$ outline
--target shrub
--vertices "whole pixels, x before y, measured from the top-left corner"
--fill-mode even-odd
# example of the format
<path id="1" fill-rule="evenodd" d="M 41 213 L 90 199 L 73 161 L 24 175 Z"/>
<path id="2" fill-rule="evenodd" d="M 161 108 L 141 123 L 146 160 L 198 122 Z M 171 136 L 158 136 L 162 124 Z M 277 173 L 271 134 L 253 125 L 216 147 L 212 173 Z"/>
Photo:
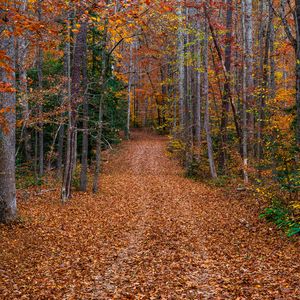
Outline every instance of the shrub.
<path id="1" fill-rule="evenodd" d="M 273 223 L 279 228 L 285 231 L 288 236 L 290 237 L 292 236 L 300 233 L 300 225 L 297 221 L 293 220 L 291 211 L 279 202 L 278 201 L 274 201 L 270 207 L 265 208 L 264 212 L 260 215 L 261 218 L 265 218 L 268 222 L 272 222 Z"/>

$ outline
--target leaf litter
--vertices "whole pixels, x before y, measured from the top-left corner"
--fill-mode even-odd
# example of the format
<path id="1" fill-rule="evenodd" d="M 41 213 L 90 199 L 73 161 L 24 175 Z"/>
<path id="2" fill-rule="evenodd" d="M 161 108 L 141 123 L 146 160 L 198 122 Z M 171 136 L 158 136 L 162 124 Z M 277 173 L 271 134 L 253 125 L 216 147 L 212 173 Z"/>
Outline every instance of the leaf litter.
<path id="1" fill-rule="evenodd" d="M 20 213 L 25 221 L 11 227 L 0 226 L 0 299 L 198 299 L 300 299 L 300 240 L 292 242 L 257 218 L 257 212 L 233 193 L 225 195 L 221 190 L 184 178 L 181 168 L 165 155 L 166 142 L 164 138 L 138 131 L 134 133 L 132 141 L 124 143 L 118 151 L 109 154 L 109 161 L 105 166 L 100 182 L 101 192 L 96 195 L 78 192 L 68 204 L 62 206 L 59 202 L 59 189 L 44 195 L 32 196 L 26 201 L 20 200 Z"/>

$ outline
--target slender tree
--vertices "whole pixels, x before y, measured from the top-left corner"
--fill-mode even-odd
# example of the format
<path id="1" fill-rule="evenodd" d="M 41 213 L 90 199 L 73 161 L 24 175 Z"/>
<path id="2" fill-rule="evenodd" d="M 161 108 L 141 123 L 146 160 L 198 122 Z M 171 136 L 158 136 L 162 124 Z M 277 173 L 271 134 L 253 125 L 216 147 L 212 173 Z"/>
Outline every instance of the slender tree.
<path id="1" fill-rule="evenodd" d="M 39 165 L 39 169 L 38 174 L 40 179 L 43 176 L 44 172 L 44 140 L 43 119 L 43 105 L 42 103 L 43 99 L 40 99 L 38 105 L 38 116 L 39 120 L 38 127 L 38 147 L 39 151 L 38 153 Z M 43 51 L 42 46 L 38 43 L 37 50 L 37 57 L 36 62 L 37 66 L 38 84 L 40 90 L 42 95 L 43 87 Z M 42 22 L 42 1 L 38 1 L 37 13 L 39 22 Z"/>
<path id="2" fill-rule="evenodd" d="M 248 174 L 247 170 L 248 166 L 248 115 L 247 111 L 253 101 L 253 92 L 254 88 L 253 75 L 253 33 L 252 10 L 252 0 L 244 0 L 243 3 L 243 18 L 244 39 L 243 37 L 244 43 L 245 60 L 243 72 L 243 167 L 244 179 L 245 183 L 248 183 Z"/>
<path id="3" fill-rule="evenodd" d="M 73 61 L 73 65 L 71 79 L 71 94 L 69 100 L 69 119 L 67 140 L 66 159 L 65 158 L 64 175 L 62 189 L 62 201 L 64 202 L 71 197 L 71 190 L 72 180 L 75 162 L 75 153 L 77 145 L 76 141 L 77 111 L 77 107 L 81 97 L 82 97 L 81 80 L 82 62 L 87 32 L 87 26 L 86 22 L 83 22 L 77 35 L 76 40 L 74 47 L 75 47 Z M 68 55 L 70 56 L 70 52 Z"/>
<path id="4" fill-rule="evenodd" d="M 177 11 L 179 23 L 178 28 L 178 51 L 177 49 L 178 57 L 178 61 L 179 79 L 178 83 L 179 97 L 179 102 L 178 100 L 179 108 L 179 114 L 180 130 L 181 134 L 184 129 L 185 123 L 185 89 L 185 53 L 184 44 L 185 44 L 184 40 L 183 9 L 183 5 L 181 0 L 178 0 L 178 6 Z"/>
<path id="5" fill-rule="evenodd" d="M 209 40 L 208 28 L 207 24 L 205 24 L 204 29 L 205 37 L 204 35 L 203 56 L 203 66 L 204 70 L 203 75 L 203 96 L 205 100 L 205 122 L 204 124 L 206 133 L 207 147 L 207 148 L 210 170 L 212 178 L 216 178 L 217 174 L 214 159 L 213 151 L 213 147 L 211 135 L 210 121 L 209 112 L 209 92 L 208 71 L 208 38 Z"/>
<path id="6" fill-rule="evenodd" d="M 83 123 L 82 145 L 81 162 L 80 185 L 80 190 L 82 191 L 86 191 L 87 187 L 87 183 L 88 161 L 89 138 L 88 122 L 89 120 L 89 106 L 87 93 L 88 91 L 88 85 L 87 62 L 87 39 L 85 39 L 83 47 L 82 70 L 82 79 L 84 91 L 83 99 L 83 119 L 82 123 Z"/>
<path id="7" fill-rule="evenodd" d="M 127 118 L 125 132 L 125 136 L 127 140 L 130 139 L 130 129 L 131 113 L 132 91 L 132 81 L 133 75 L 132 77 L 133 63 L 133 47 L 132 43 L 130 43 L 129 48 L 129 56 L 130 56 L 129 60 L 129 64 L 128 73 L 129 73 L 128 77 L 128 87 L 127 106 Z"/>

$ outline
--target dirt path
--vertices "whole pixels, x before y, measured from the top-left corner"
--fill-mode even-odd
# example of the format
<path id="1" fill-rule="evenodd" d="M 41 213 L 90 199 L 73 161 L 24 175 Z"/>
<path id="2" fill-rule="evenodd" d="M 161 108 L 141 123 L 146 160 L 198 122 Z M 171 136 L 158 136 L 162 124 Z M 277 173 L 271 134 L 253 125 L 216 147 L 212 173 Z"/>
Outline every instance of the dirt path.
<path id="1" fill-rule="evenodd" d="M 6 252 L 0 258 L 6 262 L 0 270 L 4 278 L 3 293 L 6 299 L 257 299 L 300 299 L 300 264 L 299 243 L 292 243 L 273 232 L 239 201 L 234 198 L 228 199 L 217 190 L 184 178 L 179 167 L 165 155 L 165 139 L 159 137 L 136 132 L 132 141 L 123 145 L 121 150 L 112 157 L 101 179 L 102 190 L 101 195 L 92 198 L 89 194 L 81 194 L 67 207 L 62 209 L 56 202 L 51 205 L 52 215 L 40 213 L 45 209 L 45 201 L 36 205 L 36 209 L 23 209 L 26 216 L 44 218 L 42 222 L 31 222 L 26 231 L 22 226 L 15 228 L 13 232 L 1 229 L 4 233 L 4 240 L 0 245 Z M 15 271 L 15 265 L 24 271 Z M 10 245 L 13 235 L 14 244 Z M 28 280 L 28 268 L 31 272 Z M 27 247 L 31 247 L 28 255 Z M 18 260 L 13 259 L 18 254 Z"/>

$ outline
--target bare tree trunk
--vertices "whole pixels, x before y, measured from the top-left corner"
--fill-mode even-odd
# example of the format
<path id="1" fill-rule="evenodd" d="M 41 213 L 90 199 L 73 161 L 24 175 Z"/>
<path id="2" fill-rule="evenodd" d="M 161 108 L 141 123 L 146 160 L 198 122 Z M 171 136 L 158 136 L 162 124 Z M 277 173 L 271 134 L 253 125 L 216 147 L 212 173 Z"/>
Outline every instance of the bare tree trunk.
<path id="1" fill-rule="evenodd" d="M 217 178 L 217 174 L 214 160 L 213 151 L 213 146 L 212 142 L 210 125 L 209 108 L 209 95 L 208 91 L 209 87 L 208 76 L 208 37 L 209 39 L 208 31 L 208 27 L 206 23 L 204 26 L 205 38 L 204 36 L 203 58 L 203 66 L 204 70 L 203 75 L 203 97 L 205 100 L 206 105 L 205 106 L 205 112 L 204 125 L 206 133 L 207 147 L 210 170 L 212 178 Z"/>
<path id="2" fill-rule="evenodd" d="M 38 107 L 39 123 L 38 125 L 39 129 L 38 133 L 39 145 L 39 177 L 41 178 L 44 174 L 44 143 L 43 122 L 42 120 L 43 116 L 43 106 L 42 102 L 39 102 Z M 40 45 L 38 45 L 37 54 L 37 64 L 38 84 L 40 92 L 42 92 L 43 86 L 43 51 Z M 39 1 L 38 4 L 38 11 L 37 9 L 38 16 L 38 20 L 41 21 L 42 19 L 42 12 L 41 3 L 43 3 Z"/>
<path id="3" fill-rule="evenodd" d="M 78 135 L 77 120 L 76 121 L 75 131 L 74 138 L 74 147 L 73 152 L 74 150 L 73 158 L 74 156 L 73 163 L 73 177 L 76 173 L 77 163 L 77 158 L 78 154 L 77 151 L 78 139 Z"/>
<path id="4" fill-rule="evenodd" d="M 274 99 L 276 94 L 276 86 L 275 77 L 276 65 L 274 55 L 275 57 L 275 46 L 274 48 L 275 38 L 274 19 L 274 13 L 271 5 L 269 3 L 269 7 L 270 31 L 270 58 L 269 56 L 270 61 L 270 65 L 269 86 L 269 95 L 271 99 Z"/>
<path id="5" fill-rule="evenodd" d="M 88 152 L 89 138 L 88 140 L 89 134 L 88 128 L 89 112 L 89 105 L 87 95 L 84 95 L 83 112 L 83 127 L 82 148 L 81 168 L 80 181 L 80 190 L 82 191 L 86 191 L 87 187 L 87 182 L 88 162 Z M 83 85 L 86 92 L 87 92 L 88 77 L 87 70 L 87 46 L 86 44 L 87 40 L 85 40 L 84 50 L 82 63 Z"/>
<path id="6" fill-rule="evenodd" d="M 39 175 L 40 179 L 43 176 L 44 172 L 44 143 L 43 122 L 42 120 L 43 116 L 43 107 L 42 103 L 39 103 L 38 108 L 39 122 L 38 126 L 39 128 L 38 132 L 39 148 L 39 156 L 38 154 L 39 160 Z M 40 47 L 38 48 L 37 61 L 38 79 L 40 92 L 41 90 L 42 92 L 43 84 L 43 73 L 42 69 L 43 61 L 43 52 L 41 48 Z"/>
<path id="7" fill-rule="evenodd" d="M 16 143 L 15 138 L 15 132 L 16 118 L 15 109 L 16 105 L 15 80 L 15 75 L 14 71 L 8 73 L 8 71 L 0 67 L 0 81 L 8 85 L 13 89 L 9 92 L 4 92 L 0 93 L 0 117 L 1 121 L 0 126 L 0 199 L 0 222 L 7 223 L 14 221 L 17 215 L 16 195 L 15 174 L 15 147 Z M 5 51 L 7 56 L 9 59 L 8 63 L 13 71 L 15 68 L 15 46 L 14 44 L 15 40 L 12 33 L 13 29 L 9 26 L 7 27 L 11 35 L 4 37 L 0 40 L 0 50 Z"/>
<path id="8" fill-rule="evenodd" d="M 72 152 L 71 143 L 73 129 L 72 114 L 71 109 L 72 111 L 71 95 L 72 91 L 71 84 L 71 51 L 70 36 L 71 38 L 70 25 L 71 27 L 70 16 L 68 19 L 67 26 L 68 30 L 66 50 L 67 62 L 67 79 L 68 81 L 67 86 L 68 118 L 68 122 L 67 139 L 66 150 L 63 174 L 63 178 L 61 194 L 61 199 L 63 203 L 70 198 L 71 194 L 71 185 L 72 173 L 73 173 L 71 164 L 73 163 L 71 156 Z"/>
<path id="9" fill-rule="evenodd" d="M 65 125 L 63 124 L 62 123 L 59 131 L 58 142 L 58 149 L 57 166 L 57 172 L 59 177 L 63 176 L 62 175 L 62 168 L 63 162 L 62 164 L 63 158 L 64 141 Z"/>
<path id="10" fill-rule="evenodd" d="M 227 136 L 228 116 L 230 107 L 231 87 L 230 79 L 231 75 L 231 63 L 232 41 L 232 22 L 233 16 L 232 9 L 232 0 L 228 0 L 226 4 L 227 4 L 226 27 L 226 37 L 225 54 L 224 65 L 227 77 L 224 84 L 224 90 L 222 100 L 222 111 L 220 132 L 220 136 L 221 140 L 220 147 L 219 166 L 222 173 L 226 173 L 226 164 L 228 151 L 227 148 Z"/>
<path id="11" fill-rule="evenodd" d="M 38 131 L 36 128 L 34 131 L 35 135 L 34 144 L 34 169 L 35 179 L 37 183 L 39 177 L 38 174 Z"/>
<path id="12" fill-rule="evenodd" d="M 201 133 L 202 129 L 201 118 L 201 106 L 202 102 L 201 95 L 201 42 L 199 36 L 201 36 L 201 31 L 202 33 L 200 18 L 198 18 L 197 21 L 197 26 L 198 36 L 196 46 L 196 52 L 195 50 L 197 60 L 196 71 L 196 95 L 195 116 L 195 137 L 197 145 L 198 146 L 200 146 L 201 142 Z"/>
<path id="13" fill-rule="evenodd" d="M 143 123 L 143 127 L 147 127 L 148 125 L 148 97 L 146 97 L 144 104 L 144 116 Z"/>
<path id="14" fill-rule="evenodd" d="M 128 85 L 128 89 L 127 108 L 127 119 L 125 131 L 125 137 L 128 141 L 130 138 L 130 129 L 131 111 L 131 96 L 132 78 L 132 72 L 133 54 L 133 46 L 134 45 L 130 44 L 130 48 L 129 68 L 129 74 Z"/>
<path id="15" fill-rule="evenodd" d="M 260 88 L 260 92 L 258 102 L 258 110 L 257 133 L 257 148 L 256 152 L 258 161 L 259 164 L 263 156 L 263 143 L 264 145 L 263 131 L 265 124 L 265 115 L 266 97 L 267 93 L 266 93 L 268 77 L 266 76 L 267 72 L 268 58 L 268 49 L 267 42 L 268 44 L 267 30 L 266 26 L 267 26 L 263 20 L 263 16 L 265 12 L 265 0 L 261 0 L 259 6 L 259 11 L 261 20 L 260 24 L 259 33 L 259 49 L 260 53 L 259 57 L 260 67 L 260 82 L 259 86 Z M 264 37 L 266 42 L 264 45 Z"/>
<path id="16" fill-rule="evenodd" d="M 253 91 L 254 87 L 253 78 L 253 33 L 252 10 L 252 0 L 244 0 L 243 5 L 243 25 L 244 37 L 245 61 L 243 69 L 243 132 L 243 167 L 244 181 L 246 185 L 248 182 L 248 174 L 247 170 L 248 166 L 248 121 L 248 115 L 247 111 L 250 103 L 254 102 L 253 101 Z"/>
<path id="17" fill-rule="evenodd" d="M 178 85 L 179 93 L 179 102 L 178 100 L 179 108 L 179 121 L 180 127 L 179 131 L 182 133 L 184 131 L 185 123 L 185 57 L 184 53 L 185 55 L 184 43 L 185 45 L 184 37 L 183 16 L 183 7 L 182 0 L 178 0 L 178 17 L 179 21 L 178 32 L 178 59 L 179 81 Z"/>
<path id="18" fill-rule="evenodd" d="M 133 67 L 134 71 L 134 75 L 133 92 L 133 102 L 134 106 L 133 117 L 133 125 L 135 128 L 139 126 L 139 120 L 138 122 L 139 116 L 139 100 L 137 97 L 137 90 L 139 87 L 139 82 L 140 78 L 139 73 L 139 69 L 138 56 L 136 55 L 134 61 Z M 139 42 L 137 39 L 134 44 L 135 48 L 135 53 L 137 53 L 137 51 L 139 47 Z"/>
<path id="19" fill-rule="evenodd" d="M 24 146 L 25 158 L 27 162 L 30 162 L 32 158 L 31 153 L 32 151 L 30 134 L 28 129 L 29 115 L 28 92 L 27 71 L 25 65 L 25 63 L 28 51 L 27 52 L 28 44 L 24 37 L 20 37 L 18 40 L 18 45 L 17 64 L 19 75 L 19 79 L 18 88 L 20 96 L 20 102 L 22 109 L 22 117 L 23 123 L 21 135 L 20 139 L 24 141 Z M 27 5 L 27 1 L 23 1 L 22 10 L 25 12 Z"/>
<path id="20" fill-rule="evenodd" d="M 70 104 L 71 94 L 71 70 L 70 65 L 71 61 L 70 50 L 70 44 L 69 40 L 65 43 L 64 48 L 64 74 L 67 79 L 66 85 L 65 88 L 68 94 L 64 95 L 67 99 L 67 103 Z M 61 125 L 59 133 L 58 142 L 58 147 L 57 168 L 57 172 L 59 177 L 63 177 L 63 167 L 64 149 L 65 127 L 64 120 L 64 113 L 62 113 L 61 116 Z M 68 34 L 69 36 L 69 31 Z"/>
<path id="21" fill-rule="evenodd" d="M 185 114 L 184 118 L 185 120 L 183 140 L 185 141 L 186 148 L 185 151 L 186 156 L 185 160 L 185 166 L 188 171 L 192 163 L 193 159 L 193 130 L 194 126 L 193 121 L 193 104 L 192 106 L 193 93 L 192 89 L 193 85 L 193 77 L 192 66 L 186 62 L 185 67 L 185 92 L 184 90 L 185 98 Z M 186 52 L 192 52 L 192 48 L 190 44 L 192 38 L 190 32 L 185 35 L 185 44 L 187 48 Z M 186 8 L 185 13 L 187 23 L 191 23 L 192 12 L 192 8 Z"/>
<path id="22" fill-rule="evenodd" d="M 57 129 L 54 135 L 52 143 L 50 149 L 48 157 L 48 165 L 47 170 L 50 171 L 52 167 L 53 156 L 55 147 L 56 141 L 59 135 L 61 128 L 62 124 L 60 124 Z"/>

